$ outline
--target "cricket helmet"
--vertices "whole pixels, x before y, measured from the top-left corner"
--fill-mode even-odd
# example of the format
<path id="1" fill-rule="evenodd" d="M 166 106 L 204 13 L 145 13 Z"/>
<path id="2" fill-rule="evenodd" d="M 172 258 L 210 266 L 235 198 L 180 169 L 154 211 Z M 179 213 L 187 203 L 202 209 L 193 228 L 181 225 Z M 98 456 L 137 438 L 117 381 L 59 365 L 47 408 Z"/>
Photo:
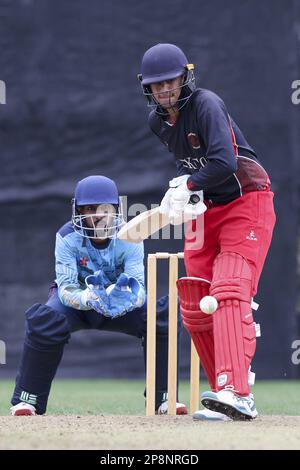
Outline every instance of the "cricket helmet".
<path id="1" fill-rule="evenodd" d="M 102 175 L 93 175 L 80 180 L 77 184 L 72 202 L 72 222 L 75 231 L 85 238 L 99 239 L 114 238 L 115 234 L 123 222 L 123 217 L 119 210 L 119 196 L 117 187 L 114 181 Z M 80 210 L 81 206 L 98 206 L 94 214 L 82 214 Z M 91 226 L 87 223 L 90 221 Z"/>
<path id="2" fill-rule="evenodd" d="M 166 44 L 157 44 L 146 51 L 142 59 L 141 70 L 141 74 L 138 75 L 143 90 L 143 94 L 146 96 L 149 106 L 155 106 L 157 114 L 165 114 L 154 98 L 151 88 L 151 84 L 174 79 L 180 76 L 184 76 L 184 80 L 181 86 L 181 93 L 176 105 L 177 109 L 181 109 L 186 103 L 195 89 L 195 82 L 193 70 L 194 66 L 188 62 L 187 58 L 180 48 L 173 44 L 164 43 Z"/>

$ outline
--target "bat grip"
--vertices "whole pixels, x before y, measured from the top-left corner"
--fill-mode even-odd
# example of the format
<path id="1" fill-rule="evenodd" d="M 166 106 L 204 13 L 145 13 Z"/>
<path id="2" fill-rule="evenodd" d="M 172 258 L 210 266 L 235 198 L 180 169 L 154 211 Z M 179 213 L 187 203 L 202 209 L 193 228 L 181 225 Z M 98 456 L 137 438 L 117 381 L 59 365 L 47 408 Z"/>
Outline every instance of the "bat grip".
<path id="1" fill-rule="evenodd" d="M 191 195 L 188 203 L 193 205 L 197 204 L 200 200 L 200 196 L 198 194 L 195 193 L 191 194 Z"/>

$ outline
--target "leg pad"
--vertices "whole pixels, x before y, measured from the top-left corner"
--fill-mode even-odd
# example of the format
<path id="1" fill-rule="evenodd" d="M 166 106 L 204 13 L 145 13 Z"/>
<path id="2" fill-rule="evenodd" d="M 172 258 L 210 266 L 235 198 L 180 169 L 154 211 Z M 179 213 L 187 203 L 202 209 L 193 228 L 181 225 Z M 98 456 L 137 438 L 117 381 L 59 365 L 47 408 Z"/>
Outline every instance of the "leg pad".
<path id="1" fill-rule="evenodd" d="M 212 389 L 215 390 L 215 371 L 214 350 L 213 327 L 213 317 L 203 313 L 200 309 L 199 305 L 201 298 L 209 294 L 210 282 L 205 279 L 184 277 L 179 279 L 177 282 L 178 291 L 180 300 L 180 306 L 183 325 L 190 334 Z"/>
<path id="2" fill-rule="evenodd" d="M 232 388 L 241 395 L 248 395 L 250 391 L 248 383 L 248 371 L 256 346 L 256 335 L 251 308 L 251 297 L 252 273 L 247 261 L 238 254 L 229 252 L 219 254 L 214 262 L 213 277 L 210 294 L 217 298 L 219 305 L 217 311 L 212 315 L 213 319 L 216 377 L 216 389 Z"/>

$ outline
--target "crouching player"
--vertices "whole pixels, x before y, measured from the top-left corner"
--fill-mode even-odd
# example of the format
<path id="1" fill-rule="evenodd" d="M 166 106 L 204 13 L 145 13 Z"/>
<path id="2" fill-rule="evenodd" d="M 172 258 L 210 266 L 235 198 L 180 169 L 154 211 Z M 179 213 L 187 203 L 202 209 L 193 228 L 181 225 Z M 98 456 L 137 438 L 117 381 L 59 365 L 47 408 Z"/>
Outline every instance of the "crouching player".
<path id="1" fill-rule="evenodd" d="M 57 233 L 55 253 L 56 281 L 50 290 L 49 298 L 46 304 L 35 304 L 26 311 L 26 323 L 24 347 L 12 401 L 11 415 L 32 415 L 45 413 L 52 381 L 62 357 L 65 344 L 69 341 L 72 332 L 84 329 L 94 329 L 119 332 L 141 338 L 145 356 L 146 348 L 147 310 L 144 283 L 143 244 L 132 244 L 116 239 L 116 233 L 122 222 L 118 192 L 115 182 L 108 178 L 100 175 L 85 178 L 78 182 L 72 204 L 72 221 L 65 224 Z M 163 297 L 157 301 L 157 327 L 156 410 L 157 414 L 166 414 L 168 409 L 167 394 L 168 320 L 168 297 Z M 177 403 L 177 414 L 186 414 L 187 410 L 185 405 Z"/>

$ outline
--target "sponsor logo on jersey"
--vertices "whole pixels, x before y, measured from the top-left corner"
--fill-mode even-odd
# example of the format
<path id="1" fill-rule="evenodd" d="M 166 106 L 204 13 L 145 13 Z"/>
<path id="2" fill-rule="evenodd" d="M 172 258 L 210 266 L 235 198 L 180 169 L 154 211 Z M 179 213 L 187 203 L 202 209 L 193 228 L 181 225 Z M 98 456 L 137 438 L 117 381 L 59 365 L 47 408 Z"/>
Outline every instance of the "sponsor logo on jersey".
<path id="1" fill-rule="evenodd" d="M 87 266 L 89 259 L 87 257 L 83 256 L 80 260 L 79 262 L 80 266 Z"/>
<path id="2" fill-rule="evenodd" d="M 255 230 L 250 230 L 250 232 L 248 236 L 247 235 L 246 239 L 254 241 L 258 241 L 258 240 L 254 231 Z"/>
<path id="3" fill-rule="evenodd" d="M 183 166 L 187 168 L 196 170 L 200 168 L 202 168 L 206 165 L 207 161 L 206 157 L 201 157 L 197 158 L 193 157 L 186 157 L 178 160 L 183 163 Z"/>
<path id="4" fill-rule="evenodd" d="M 200 145 L 199 137 L 194 133 L 189 133 L 187 137 L 189 143 L 193 149 L 200 149 L 201 146 Z"/>

